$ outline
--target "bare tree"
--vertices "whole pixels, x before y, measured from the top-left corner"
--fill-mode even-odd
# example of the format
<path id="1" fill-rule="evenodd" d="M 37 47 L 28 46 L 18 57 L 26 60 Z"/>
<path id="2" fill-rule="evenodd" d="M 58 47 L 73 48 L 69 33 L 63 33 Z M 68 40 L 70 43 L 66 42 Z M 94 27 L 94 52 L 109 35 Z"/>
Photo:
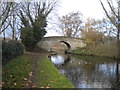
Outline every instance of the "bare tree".
<path id="1" fill-rule="evenodd" d="M 79 33 L 82 29 L 82 17 L 81 19 L 82 15 L 82 14 L 78 12 L 72 12 L 67 15 L 60 17 L 59 18 L 59 22 L 58 26 L 60 30 L 57 30 L 58 33 L 60 33 L 65 36 L 70 37 L 76 37 L 80 34 Z"/>
<path id="2" fill-rule="evenodd" d="M 20 27 L 28 26 L 26 25 L 30 26 L 33 26 L 34 22 L 38 20 L 37 19 L 41 18 L 42 17 L 46 17 L 54 10 L 56 6 L 57 0 L 39 0 L 39 2 L 22 2 L 20 3 L 20 7 L 21 7 L 19 11 L 20 11 L 18 15 L 20 18 L 23 25 Z"/>
<path id="3" fill-rule="evenodd" d="M 57 1 L 59 0 L 40 0 L 37 2 L 22 2 L 19 4 L 21 8 L 20 9 L 18 15 L 21 21 L 21 38 L 23 43 L 26 47 L 27 50 L 31 50 L 31 48 L 35 48 L 34 47 L 37 43 L 38 42 L 40 41 L 47 32 L 46 30 L 47 24 L 47 19 L 49 14 L 50 16 L 51 12 L 52 12 L 56 9 Z"/>
<path id="4" fill-rule="evenodd" d="M 19 34 L 18 31 L 19 33 L 19 25 L 20 21 L 18 16 L 17 15 L 18 12 L 20 8 L 18 5 L 20 4 L 16 2 L 13 2 L 13 4 L 11 8 L 10 14 L 7 20 L 6 21 L 6 22 L 9 26 L 9 31 L 11 32 L 11 36 L 13 40 L 17 39 Z"/>
<path id="5" fill-rule="evenodd" d="M 8 18 L 10 14 L 12 8 L 11 7 L 13 6 L 13 2 L 0 2 L 1 6 L 1 11 L 0 15 L 1 13 L 0 18 L 1 23 L 0 28 L 0 35 L 5 29 L 6 31 L 6 29 L 9 25 L 9 23 L 6 23 L 6 21 Z M 4 26 L 3 27 L 3 25 L 4 25 Z"/>
<path id="6" fill-rule="evenodd" d="M 114 1 L 114 3 L 113 2 L 112 0 L 107 0 L 107 3 L 108 3 L 110 10 L 110 14 L 109 11 L 105 8 L 105 6 L 102 1 L 100 0 L 100 2 L 104 11 L 105 11 L 106 16 L 108 17 L 111 22 L 116 27 L 117 30 L 118 60 L 120 58 L 120 0 L 116 0 L 116 1 Z M 115 2 L 116 2 L 116 3 Z M 115 3 L 115 4 L 114 3 Z"/>

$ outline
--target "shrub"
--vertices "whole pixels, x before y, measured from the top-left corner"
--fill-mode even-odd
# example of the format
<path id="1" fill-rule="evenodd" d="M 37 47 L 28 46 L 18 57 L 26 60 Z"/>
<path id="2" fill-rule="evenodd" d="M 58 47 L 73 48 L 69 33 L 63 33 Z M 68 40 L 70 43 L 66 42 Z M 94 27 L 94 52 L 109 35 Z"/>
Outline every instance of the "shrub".
<path id="1" fill-rule="evenodd" d="M 11 59 L 16 57 L 17 56 L 22 55 L 24 50 L 23 46 L 20 42 L 13 40 L 7 42 L 3 41 L 2 42 L 2 61 L 5 62 Z"/>
<path id="2" fill-rule="evenodd" d="M 32 51 L 33 49 L 34 47 L 35 49 L 36 44 L 41 40 L 46 33 L 46 31 L 44 27 L 46 26 L 43 25 L 42 27 L 39 21 L 36 21 L 33 26 L 34 27 L 25 27 L 21 28 L 21 37 L 20 37 L 22 41 L 22 42 L 24 45 L 26 50 L 28 51 Z"/>
<path id="3" fill-rule="evenodd" d="M 22 28 L 21 31 L 21 38 L 23 45 L 24 43 L 25 48 L 27 51 L 31 51 L 34 47 L 36 43 L 35 39 L 33 35 L 33 29 L 30 27 L 25 27 L 27 28 Z"/>

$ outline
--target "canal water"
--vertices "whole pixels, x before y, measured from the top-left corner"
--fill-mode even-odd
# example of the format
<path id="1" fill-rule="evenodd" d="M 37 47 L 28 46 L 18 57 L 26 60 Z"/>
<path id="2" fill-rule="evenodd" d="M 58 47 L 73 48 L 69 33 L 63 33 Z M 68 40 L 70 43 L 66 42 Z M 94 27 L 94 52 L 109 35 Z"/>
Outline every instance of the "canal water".
<path id="1" fill-rule="evenodd" d="M 74 86 L 74 87 L 79 88 L 117 88 L 115 87 L 120 88 L 120 66 L 119 62 L 111 59 L 99 57 L 82 56 L 74 56 L 67 54 L 69 55 L 60 54 L 58 55 L 52 55 L 51 58 L 52 63 L 57 67 L 60 73 L 64 75 L 70 80 L 71 80 L 71 81 Z"/>

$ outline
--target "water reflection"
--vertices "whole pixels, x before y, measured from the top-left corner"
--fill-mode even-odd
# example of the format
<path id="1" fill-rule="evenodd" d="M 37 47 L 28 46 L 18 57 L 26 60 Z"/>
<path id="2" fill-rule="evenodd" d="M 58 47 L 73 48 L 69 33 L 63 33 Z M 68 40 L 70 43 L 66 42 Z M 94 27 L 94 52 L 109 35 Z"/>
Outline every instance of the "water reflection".
<path id="1" fill-rule="evenodd" d="M 52 57 L 51 55 L 51 60 L 53 64 L 58 65 L 62 65 L 64 62 L 64 58 L 62 56 L 54 55 Z"/>
<path id="2" fill-rule="evenodd" d="M 69 64 L 70 59 L 70 55 L 69 54 L 67 55 L 62 56 L 64 55 L 55 55 L 51 56 L 51 60 L 54 65 L 62 65 L 62 66 L 67 64 L 68 62 Z"/>
<path id="3" fill-rule="evenodd" d="M 119 62 L 114 62 L 116 61 L 104 58 L 99 58 L 94 57 L 96 58 L 90 57 L 76 57 L 78 58 L 69 55 L 65 56 L 66 55 L 56 55 L 58 56 L 53 56 L 52 55 L 51 60 L 56 66 L 56 64 L 59 65 L 59 66 L 58 70 L 59 68 L 60 73 L 64 74 L 67 78 L 71 80 L 73 84 L 76 88 L 107 88 L 116 87 L 120 87 L 120 79 L 119 81 L 120 73 L 120 67 L 119 69 L 120 65 Z"/>

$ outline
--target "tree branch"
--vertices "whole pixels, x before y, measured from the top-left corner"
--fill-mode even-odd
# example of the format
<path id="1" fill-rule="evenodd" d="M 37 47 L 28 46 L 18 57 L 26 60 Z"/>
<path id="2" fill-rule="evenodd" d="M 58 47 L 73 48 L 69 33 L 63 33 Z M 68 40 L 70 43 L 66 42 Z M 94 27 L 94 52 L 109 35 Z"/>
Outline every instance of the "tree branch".
<path id="1" fill-rule="evenodd" d="M 118 27 L 114 21 L 112 20 L 104 6 L 101 0 L 99 0 L 101 4 L 104 11 L 105 11 L 106 15 L 112 23 L 114 26 L 115 24 L 115 26 L 118 30 Z"/>
<path id="2" fill-rule="evenodd" d="M 107 1 L 109 6 L 114 15 L 118 18 L 118 17 L 114 10 L 113 9 L 113 8 L 108 0 Z"/>

